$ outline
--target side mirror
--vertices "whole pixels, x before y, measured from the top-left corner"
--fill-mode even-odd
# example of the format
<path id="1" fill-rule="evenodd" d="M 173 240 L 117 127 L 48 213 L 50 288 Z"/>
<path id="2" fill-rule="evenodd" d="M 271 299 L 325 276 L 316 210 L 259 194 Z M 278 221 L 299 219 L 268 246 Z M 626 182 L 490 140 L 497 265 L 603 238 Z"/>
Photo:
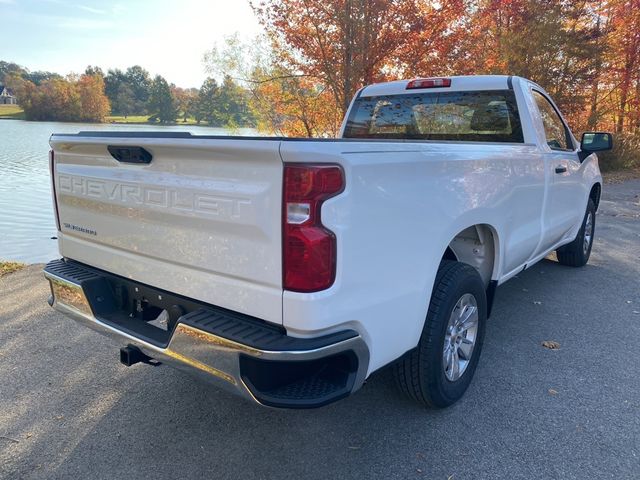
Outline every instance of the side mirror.
<path id="1" fill-rule="evenodd" d="M 613 141 L 611 133 L 599 132 L 586 132 L 582 134 L 581 145 L 581 150 L 586 151 L 590 153 L 600 151 L 611 150 L 613 147 Z"/>
<path id="2" fill-rule="evenodd" d="M 579 155 L 580 161 L 582 161 L 593 152 L 611 150 L 613 147 L 613 139 L 611 133 L 601 132 L 585 132 L 582 136 Z"/>

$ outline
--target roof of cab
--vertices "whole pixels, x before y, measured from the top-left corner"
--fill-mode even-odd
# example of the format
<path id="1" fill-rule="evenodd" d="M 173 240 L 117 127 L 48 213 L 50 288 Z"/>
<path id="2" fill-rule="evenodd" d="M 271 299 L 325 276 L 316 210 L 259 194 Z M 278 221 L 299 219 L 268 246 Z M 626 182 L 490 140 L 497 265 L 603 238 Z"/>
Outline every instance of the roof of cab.
<path id="1" fill-rule="evenodd" d="M 428 77 L 429 78 L 447 78 L 451 79 L 451 87 L 442 87 L 406 90 L 407 85 L 412 79 L 373 84 L 365 87 L 361 91 L 359 96 L 370 97 L 378 96 L 406 94 L 422 92 L 455 91 L 492 90 L 504 90 L 509 88 L 509 75 L 474 75 L 472 76 L 460 76 Z"/>

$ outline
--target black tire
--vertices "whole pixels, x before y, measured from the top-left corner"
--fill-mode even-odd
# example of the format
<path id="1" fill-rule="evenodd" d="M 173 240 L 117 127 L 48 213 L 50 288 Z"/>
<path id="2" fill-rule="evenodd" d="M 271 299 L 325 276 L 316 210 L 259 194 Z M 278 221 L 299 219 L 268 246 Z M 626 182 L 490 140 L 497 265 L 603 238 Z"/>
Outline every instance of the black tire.
<path id="1" fill-rule="evenodd" d="M 443 261 L 438 270 L 424 327 L 418 346 L 395 363 L 393 367 L 394 375 L 399 388 L 411 398 L 431 408 L 444 408 L 454 403 L 462 397 L 471 382 L 481 351 L 484 337 L 487 312 L 486 292 L 481 278 L 476 270 L 468 264 L 451 261 Z M 458 380 L 451 381 L 445 372 L 444 350 L 450 318 L 457 303 L 466 294 L 471 294 L 477 303 L 478 324 L 471 357 Z"/>
<path id="2" fill-rule="evenodd" d="M 563 265 L 575 267 L 581 267 L 587 264 L 589 259 L 593 243 L 595 231 L 596 213 L 596 208 L 592 199 L 589 199 L 581 227 L 575 240 L 568 244 L 563 246 L 556 250 L 558 262 Z M 590 217 L 591 221 L 591 231 L 587 242 L 585 239 L 588 229 L 587 224 Z"/>

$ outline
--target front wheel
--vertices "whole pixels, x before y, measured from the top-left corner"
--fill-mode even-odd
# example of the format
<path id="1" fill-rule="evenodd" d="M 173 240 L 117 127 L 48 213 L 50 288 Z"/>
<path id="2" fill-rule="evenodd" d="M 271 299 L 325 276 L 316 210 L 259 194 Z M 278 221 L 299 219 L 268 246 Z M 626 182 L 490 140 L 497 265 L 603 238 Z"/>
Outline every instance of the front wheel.
<path id="1" fill-rule="evenodd" d="M 400 389 L 410 397 L 429 407 L 442 408 L 451 405 L 463 396 L 471 381 L 481 352 L 487 315 L 487 305 L 484 285 L 477 271 L 469 265 L 460 262 L 444 261 L 438 270 L 424 327 L 418 346 L 394 365 L 395 378 Z"/>
<path id="2" fill-rule="evenodd" d="M 592 199 L 589 199 L 581 227 L 575 240 L 568 244 L 563 246 L 556 250 L 556 255 L 559 263 L 563 265 L 578 267 L 586 265 L 589 259 L 593 243 L 595 228 L 596 208 Z"/>

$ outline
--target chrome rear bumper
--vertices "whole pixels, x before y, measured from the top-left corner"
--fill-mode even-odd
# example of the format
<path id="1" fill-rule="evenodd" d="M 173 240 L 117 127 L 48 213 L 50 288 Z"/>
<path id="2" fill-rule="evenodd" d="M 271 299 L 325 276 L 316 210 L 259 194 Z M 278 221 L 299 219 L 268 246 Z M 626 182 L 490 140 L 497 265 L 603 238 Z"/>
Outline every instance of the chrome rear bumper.
<path id="1" fill-rule="evenodd" d="M 47 265 L 43 273 L 52 287 L 52 308 L 113 339 L 122 346 L 129 345 L 135 346 L 147 356 L 190 373 L 263 405 L 286 408 L 310 408 L 322 406 L 347 396 L 361 387 L 365 379 L 369 358 L 369 352 L 365 342 L 355 331 L 340 332 L 314 339 L 301 339 L 288 336 L 243 319 L 235 331 L 244 329 L 251 341 L 244 342 L 238 341 L 238 335 L 226 335 L 222 332 L 233 332 L 234 313 L 225 319 L 219 311 L 213 312 L 205 305 L 178 318 L 166 345 L 144 338 L 110 320 L 113 316 L 100 314 L 105 310 L 104 305 L 97 305 L 96 301 L 104 303 L 115 282 L 119 286 L 134 282 L 71 261 L 57 260 Z M 225 328 L 218 331 L 207 325 L 219 323 L 211 318 L 225 321 Z M 97 281 L 100 285 L 100 296 L 95 296 Z"/>

